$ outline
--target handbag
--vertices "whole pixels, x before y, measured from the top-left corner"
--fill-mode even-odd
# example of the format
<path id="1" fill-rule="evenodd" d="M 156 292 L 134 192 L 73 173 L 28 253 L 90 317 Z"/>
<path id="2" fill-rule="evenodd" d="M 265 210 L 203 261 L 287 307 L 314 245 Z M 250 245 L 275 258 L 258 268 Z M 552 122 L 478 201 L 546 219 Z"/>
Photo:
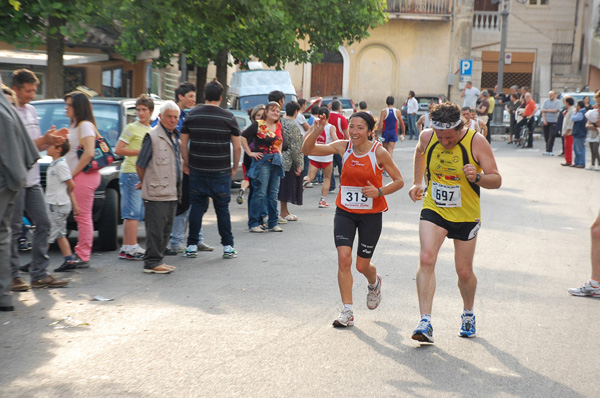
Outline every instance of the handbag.
<path id="1" fill-rule="evenodd" d="M 104 137 L 100 135 L 95 125 L 94 126 L 96 137 L 95 144 L 94 155 L 92 159 L 88 165 L 83 169 L 83 172 L 95 171 L 113 163 L 115 157 L 110 146 Z M 84 147 L 80 144 L 77 150 L 77 155 L 80 159 L 84 151 Z M 78 126 L 78 130 L 79 140 L 81 144 L 81 141 L 80 123 Z"/>

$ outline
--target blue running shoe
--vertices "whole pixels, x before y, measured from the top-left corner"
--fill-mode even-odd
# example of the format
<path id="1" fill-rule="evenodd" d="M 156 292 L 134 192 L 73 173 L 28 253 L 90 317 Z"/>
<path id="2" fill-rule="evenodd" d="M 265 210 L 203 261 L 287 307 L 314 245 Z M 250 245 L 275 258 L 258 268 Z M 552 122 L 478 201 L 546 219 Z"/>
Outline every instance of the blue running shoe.
<path id="1" fill-rule="evenodd" d="M 198 249 L 197 245 L 188 245 L 188 246 L 184 252 L 183 255 L 185 257 L 192 258 L 196 258 Z"/>
<path id="2" fill-rule="evenodd" d="M 462 314 L 461 318 L 462 320 L 462 326 L 460 331 L 459 334 L 460 337 L 475 337 L 476 333 L 476 322 L 475 315 L 468 315 Z"/>
<path id="3" fill-rule="evenodd" d="M 230 259 L 237 258 L 238 253 L 237 252 L 235 249 L 232 248 L 229 250 L 224 251 L 223 256 L 224 259 Z"/>
<path id="4" fill-rule="evenodd" d="M 433 329 L 430 321 L 426 320 L 427 319 L 422 319 L 419 323 L 417 327 L 413 332 L 412 339 L 425 343 L 434 343 L 433 336 Z"/>

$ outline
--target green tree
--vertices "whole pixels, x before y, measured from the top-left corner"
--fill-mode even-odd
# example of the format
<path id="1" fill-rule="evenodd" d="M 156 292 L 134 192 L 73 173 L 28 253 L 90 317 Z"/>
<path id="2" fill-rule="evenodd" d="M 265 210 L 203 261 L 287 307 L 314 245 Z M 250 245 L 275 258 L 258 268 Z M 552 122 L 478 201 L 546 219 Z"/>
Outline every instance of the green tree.
<path id="1" fill-rule="evenodd" d="M 228 54 L 243 63 L 252 55 L 271 67 L 282 68 L 286 62 L 317 62 L 323 50 L 336 50 L 341 44 L 349 44 L 367 37 L 369 30 L 386 21 L 386 2 L 382 0 L 199 0 L 178 3 L 173 0 L 165 0 L 155 3 L 142 2 L 138 0 L 127 0 L 119 5 L 117 10 L 111 14 L 120 16 L 121 38 L 116 50 L 127 59 L 133 60 L 138 53 L 146 49 L 160 49 L 160 58 L 154 61 L 159 66 L 166 66 L 175 54 L 185 52 L 189 62 L 198 66 L 199 98 L 202 98 L 202 80 L 205 76 L 206 66 L 213 60 L 217 66 L 217 79 L 226 84 Z"/>
<path id="2" fill-rule="evenodd" d="M 65 37 L 69 37 L 73 42 L 84 37 L 87 30 L 86 24 L 96 12 L 94 3 L 88 0 L 9 0 L 0 2 L 0 14 L 2 18 L 2 24 L 0 24 L 0 39 L 21 48 L 34 48 L 42 44 L 47 44 L 48 61 L 46 77 L 46 89 L 48 97 L 62 97 L 64 84 L 64 70 L 63 61 Z"/>

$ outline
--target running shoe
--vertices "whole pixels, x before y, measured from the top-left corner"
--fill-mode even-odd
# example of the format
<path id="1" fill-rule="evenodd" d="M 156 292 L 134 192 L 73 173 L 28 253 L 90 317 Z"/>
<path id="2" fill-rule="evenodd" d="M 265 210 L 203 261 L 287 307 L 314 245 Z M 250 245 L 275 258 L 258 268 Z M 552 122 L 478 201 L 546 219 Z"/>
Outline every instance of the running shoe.
<path id="1" fill-rule="evenodd" d="M 329 204 L 324 200 L 320 200 L 318 206 L 320 208 L 325 208 L 329 207 Z"/>
<path id="2" fill-rule="evenodd" d="M 475 337 L 476 333 L 476 322 L 475 315 L 470 315 L 462 314 L 461 318 L 462 320 L 462 325 L 459 334 L 460 337 Z"/>
<path id="3" fill-rule="evenodd" d="M 224 250 L 223 257 L 224 259 L 228 259 L 237 258 L 237 254 L 238 254 L 236 250 L 232 248 L 231 250 L 225 251 Z"/>
<path id="4" fill-rule="evenodd" d="M 340 314 L 338 318 L 333 322 L 333 326 L 336 327 L 344 327 L 353 326 L 354 324 L 354 319 L 352 310 L 347 309 L 343 309 Z"/>
<path id="5" fill-rule="evenodd" d="M 412 339 L 415 340 L 426 343 L 434 343 L 433 336 L 433 329 L 430 321 L 426 320 L 427 319 L 422 319 L 419 323 L 417 327 L 413 332 Z"/>
<path id="6" fill-rule="evenodd" d="M 118 258 L 123 260 L 127 259 L 127 256 L 125 251 L 124 250 L 120 250 Z"/>
<path id="7" fill-rule="evenodd" d="M 367 303 L 367 307 L 371 310 L 376 309 L 380 303 L 381 299 L 381 279 L 379 275 L 376 276 L 377 281 L 376 286 L 372 288 L 368 285 Z"/>
<path id="8" fill-rule="evenodd" d="M 591 297 L 600 298 L 600 287 L 594 287 L 591 285 L 589 279 L 584 285 L 578 288 L 572 288 L 568 289 L 568 291 L 571 295 L 578 296 L 587 296 Z"/>
<path id="9" fill-rule="evenodd" d="M 243 194 L 244 196 L 244 189 L 240 189 L 238 193 L 237 199 L 236 199 L 238 204 L 243 204 L 244 199 Z"/>
<path id="10" fill-rule="evenodd" d="M 196 258 L 197 256 L 197 252 L 198 250 L 197 245 L 189 245 L 183 254 L 184 257 L 192 258 Z"/>

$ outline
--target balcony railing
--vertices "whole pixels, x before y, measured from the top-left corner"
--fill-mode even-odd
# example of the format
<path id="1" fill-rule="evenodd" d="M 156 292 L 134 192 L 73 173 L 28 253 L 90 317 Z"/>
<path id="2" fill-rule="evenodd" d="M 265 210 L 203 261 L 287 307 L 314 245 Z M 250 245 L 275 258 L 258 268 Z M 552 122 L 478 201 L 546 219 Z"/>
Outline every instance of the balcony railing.
<path id="1" fill-rule="evenodd" d="M 495 11 L 475 11 L 473 18 L 473 30 L 481 31 L 496 32 L 500 32 L 501 28 L 501 16 L 499 12 Z"/>
<path id="2" fill-rule="evenodd" d="M 453 0 L 387 0 L 387 11 L 390 15 L 391 18 L 416 18 L 423 17 L 427 18 L 428 16 L 435 17 L 450 17 L 452 13 Z"/>

